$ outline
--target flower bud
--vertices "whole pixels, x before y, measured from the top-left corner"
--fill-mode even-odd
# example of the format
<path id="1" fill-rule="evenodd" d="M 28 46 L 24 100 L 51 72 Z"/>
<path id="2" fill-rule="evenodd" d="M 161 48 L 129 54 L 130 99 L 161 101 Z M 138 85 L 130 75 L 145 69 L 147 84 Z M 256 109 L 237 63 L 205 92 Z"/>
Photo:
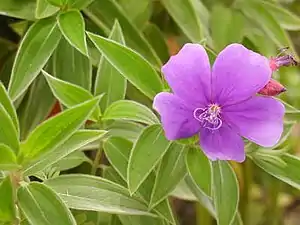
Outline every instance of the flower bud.
<path id="1" fill-rule="evenodd" d="M 259 94 L 267 96 L 275 96 L 281 94 L 281 93 L 286 91 L 286 89 L 282 84 L 277 81 L 273 79 L 272 79 L 257 93 Z"/>

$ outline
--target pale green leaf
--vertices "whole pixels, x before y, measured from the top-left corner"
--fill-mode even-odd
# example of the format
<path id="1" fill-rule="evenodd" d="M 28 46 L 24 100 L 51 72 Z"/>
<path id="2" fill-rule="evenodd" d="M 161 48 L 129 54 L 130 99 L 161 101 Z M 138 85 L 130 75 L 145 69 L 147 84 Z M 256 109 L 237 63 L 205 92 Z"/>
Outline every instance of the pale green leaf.
<path id="1" fill-rule="evenodd" d="M 128 168 L 127 172 L 128 186 L 131 193 L 134 193 L 145 180 L 163 156 L 169 147 L 170 143 L 165 137 L 162 128 L 158 125 L 153 125 L 146 128 L 142 133 L 136 142 L 132 150 L 129 160 Z"/>
<path id="2" fill-rule="evenodd" d="M 0 223 L 3 222 L 11 222 L 12 225 L 15 218 L 16 214 L 16 210 L 14 201 L 14 197 L 13 184 L 12 184 L 10 176 L 7 176 L 0 184 L 0 200 L 1 198 L 0 205 Z"/>
<path id="3" fill-rule="evenodd" d="M 61 37 L 59 29 L 54 20 L 50 18 L 51 19 L 44 19 L 40 20 L 33 24 L 27 32 L 21 43 L 19 48 L 15 59 L 8 90 L 10 96 L 12 100 L 16 100 L 19 96 L 23 94 L 45 65 L 48 60 L 56 47 Z"/>
<path id="4" fill-rule="evenodd" d="M 10 147 L 14 152 L 18 152 L 19 148 L 19 146 L 18 133 L 14 123 L 10 115 L 3 106 L 4 105 L 0 104 L 0 122 L 1 120 L 0 127 L 0 143 L 2 143 Z"/>
<path id="5" fill-rule="evenodd" d="M 37 0 L 37 4 L 35 13 L 35 17 L 38 19 L 46 18 L 47 17 L 51 16 L 60 10 L 59 9 L 59 8 L 50 4 L 49 4 L 47 0 Z"/>
<path id="6" fill-rule="evenodd" d="M 189 174 L 192 180 L 198 188 L 201 191 L 208 196 L 211 196 L 211 189 L 212 177 L 211 166 L 210 162 L 203 152 L 198 148 L 196 147 L 188 147 L 188 152 L 186 156 L 186 166 Z"/>
<path id="7" fill-rule="evenodd" d="M 127 100 L 121 100 L 116 102 L 115 102 L 109 106 L 106 110 L 103 115 L 102 120 L 130 120 L 147 124 L 153 124 L 160 123 L 155 115 L 150 109 L 143 105 L 133 101 Z"/>
<path id="8" fill-rule="evenodd" d="M 58 7 L 62 7 L 66 5 L 69 0 L 47 0 L 49 3 L 53 5 Z"/>
<path id="9" fill-rule="evenodd" d="M 140 55 L 131 49 L 121 45 L 119 43 L 91 33 L 87 34 L 99 50 L 110 63 L 127 79 L 149 98 L 153 99 L 156 94 L 162 91 L 162 82 L 160 78 L 154 68 Z"/>
<path id="10" fill-rule="evenodd" d="M 96 106 L 99 101 L 99 98 L 95 98 L 90 100 L 71 108 L 44 122 L 40 125 L 33 131 L 22 145 L 21 152 L 22 153 L 20 157 L 26 160 L 31 160 L 48 152 L 52 151 L 67 140 L 82 126 L 85 121 L 90 115 Z"/>
<path id="11" fill-rule="evenodd" d="M 183 179 L 186 174 L 185 162 L 185 158 L 186 150 L 183 145 L 175 144 L 177 143 L 172 143 L 166 153 L 163 157 L 160 164 L 158 168 L 156 177 L 155 184 L 152 190 L 151 199 L 149 204 L 151 208 L 155 206 L 166 198 L 167 198 L 170 193 L 174 190 L 179 182 Z"/>
<path id="12" fill-rule="evenodd" d="M 51 89 L 54 96 L 64 105 L 69 108 L 79 104 L 85 101 L 93 99 L 93 95 L 85 89 L 79 86 L 67 82 L 54 77 L 44 71 L 42 71 L 42 72 L 46 79 Z M 101 108 L 97 107 L 96 108 L 92 114 L 91 117 L 92 120 L 97 121 L 99 120 L 101 114 L 100 109 Z"/>
<path id="13" fill-rule="evenodd" d="M 47 83 L 45 78 L 40 74 L 33 82 L 30 87 L 18 109 L 17 113 L 19 118 L 20 128 L 20 137 L 21 141 L 26 139 L 29 133 L 39 124 L 47 118 L 51 111 L 54 105 L 56 100 L 53 95 Z"/>
<path id="14" fill-rule="evenodd" d="M 144 34 L 147 39 L 152 46 L 153 48 L 156 52 L 160 59 L 163 63 L 167 62 L 170 57 L 169 54 L 169 50 L 165 40 L 164 35 L 160 29 L 159 30 L 158 26 L 152 23 L 147 23 L 144 30 Z"/>
<path id="15" fill-rule="evenodd" d="M 94 211 L 107 212 L 115 214 L 140 215 L 154 216 L 150 213 L 145 205 L 134 198 L 130 197 L 127 190 L 121 186 L 102 178 L 93 176 L 85 175 L 64 175 L 59 177 L 47 180 L 46 183 L 48 185 L 56 191 L 66 203 L 68 207 L 81 210 L 90 210 Z"/>
<path id="16" fill-rule="evenodd" d="M 297 157 L 286 153 L 280 156 L 275 156 L 271 154 L 266 154 L 265 153 L 263 157 L 252 157 L 253 161 L 266 172 L 288 184 L 298 189 L 300 189 L 300 172 L 299 174 L 300 159 Z"/>
<path id="17" fill-rule="evenodd" d="M 28 176 L 45 169 L 45 168 L 54 164 L 65 157 L 89 143 L 93 141 L 97 140 L 101 137 L 106 133 L 106 131 L 98 130 L 79 130 L 74 133 L 71 137 L 62 144 L 57 147 L 52 151 L 51 151 L 34 161 L 24 166 L 24 175 Z"/>
<path id="18" fill-rule="evenodd" d="M 0 143 L 0 155 L 1 153 L 0 162 L 0 170 L 4 171 L 9 170 L 19 169 L 19 165 L 17 163 L 17 159 L 15 154 L 11 148 L 4 144 Z"/>
<path id="19" fill-rule="evenodd" d="M 121 26 L 124 36 L 126 43 L 129 47 L 134 49 L 142 55 L 148 60 L 155 65 L 161 66 L 161 62 L 159 58 L 155 52 L 142 34 L 134 24 L 132 24 L 121 8 L 116 1 L 112 0 L 103 0 L 99 1 L 95 1 L 85 9 L 84 8 L 84 13 L 96 24 L 105 31 L 107 36 L 114 24 L 116 19 L 117 19 Z"/>
<path id="20" fill-rule="evenodd" d="M 7 16 L 23 19 L 30 20 L 34 20 L 35 18 L 34 13 L 36 5 L 36 0 L 24 0 L 20 1 L 12 0 L 2 0 L 0 4 L 0 14 Z"/>
<path id="21" fill-rule="evenodd" d="M 122 179 L 126 181 L 127 179 L 127 171 L 128 161 L 131 149 L 132 149 L 132 143 L 129 141 L 125 139 L 116 137 L 111 137 L 104 142 L 103 148 L 105 152 L 105 154 L 109 161 L 111 165 L 112 165 L 122 178 Z"/>
<path id="22" fill-rule="evenodd" d="M 59 14 L 58 19 L 58 24 L 62 33 L 68 42 L 79 51 L 84 55 L 88 55 L 87 45 L 86 41 L 85 30 L 85 24 L 84 19 L 80 11 L 76 10 L 72 10 Z"/>
<path id="23" fill-rule="evenodd" d="M 225 161 L 216 161 L 212 163 L 213 173 L 213 199 L 216 210 L 217 219 L 218 225 L 228 225 L 232 224 L 234 220 L 237 213 L 239 200 L 239 188 L 237 179 L 235 174 L 229 163 Z"/>
<path id="24" fill-rule="evenodd" d="M 4 107 L 6 111 L 9 115 L 14 124 L 15 128 L 19 134 L 19 121 L 13 104 L 10 99 L 6 90 L 3 84 L 3 83 L 0 82 L 0 104 Z"/>
<path id="25" fill-rule="evenodd" d="M 97 75 L 95 83 L 95 89 L 94 93 L 97 94 L 103 93 L 104 94 L 103 98 L 100 103 L 101 109 L 103 111 L 112 103 L 118 100 L 124 99 L 126 93 L 127 81 L 114 66 L 110 64 L 110 62 L 106 60 L 104 56 L 101 56 L 100 62 L 98 66 Z M 117 20 L 114 25 L 110 34 L 109 38 L 118 42 L 124 45 L 125 43 L 121 28 Z"/>
<path id="26" fill-rule="evenodd" d="M 76 151 L 71 153 L 57 162 L 50 166 L 53 168 L 58 171 L 63 171 L 71 169 L 76 167 L 80 165 L 85 162 L 88 162 L 89 160 L 85 153 L 81 151 Z"/>
<path id="27" fill-rule="evenodd" d="M 62 38 L 60 42 L 55 51 L 53 59 L 53 70 L 52 75 L 67 82 L 75 84 L 84 88 L 89 91 L 91 90 L 92 74 L 92 64 L 88 57 L 87 57 L 81 53 L 75 48 L 71 45 L 69 43 L 65 38 Z"/>
<path id="28" fill-rule="evenodd" d="M 278 4 L 273 3 L 266 1 L 261 1 L 262 6 L 269 12 L 272 14 L 272 15 L 279 23 L 284 29 L 298 31 L 296 30 L 300 30 L 300 17 L 289 10 Z"/>
<path id="29" fill-rule="evenodd" d="M 33 183 L 23 185 L 19 188 L 17 193 L 18 199 L 18 203 L 27 220 L 28 220 L 31 225 L 54 225 L 52 224 L 61 225 L 76 225 L 76 222 L 72 214 L 61 199 L 56 195 L 56 193 L 44 184 L 40 183 L 32 182 Z"/>
<path id="30" fill-rule="evenodd" d="M 162 3 L 168 12 L 186 36 L 193 42 L 198 42 L 202 41 L 204 37 L 201 23 L 200 18 L 197 13 L 197 10 L 193 1 L 198 1 L 196 0 L 162 0 Z"/>
<path id="31" fill-rule="evenodd" d="M 106 128 L 108 131 L 108 136 L 119 137 L 121 137 L 129 140 L 134 142 L 138 137 L 144 128 L 144 126 L 138 123 L 134 123 L 134 122 L 122 120 L 117 120 L 108 125 Z"/>

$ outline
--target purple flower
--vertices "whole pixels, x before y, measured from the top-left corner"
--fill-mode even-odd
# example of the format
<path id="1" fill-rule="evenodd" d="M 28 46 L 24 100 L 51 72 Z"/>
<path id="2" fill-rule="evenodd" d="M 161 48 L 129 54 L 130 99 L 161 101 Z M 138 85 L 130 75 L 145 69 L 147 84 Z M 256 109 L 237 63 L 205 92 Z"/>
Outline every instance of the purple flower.
<path id="1" fill-rule="evenodd" d="M 166 137 L 171 140 L 187 138 L 200 133 L 200 146 L 210 160 L 232 160 L 240 162 L 245 160 L 244 144 L 242 136 L 264 147 L 270 147 L 276 144 L 279 140 L 283 130 L 283 118 L 285 109 L 282 103 L 271 97 L 256 96 L 257 92 L 263 88 L 270 80 L 272 71 L 268 59 L 238 44 L 232 44 L 226 47 L 218 56 L 211 70 L 209 60 L 205 50 L 200 44 L 186 44 L 177 55 L 171 57 L 169 61 L 162 68 L 165 78 L 172 89 L 173 93 L 162 92 L 155 97 L 153 106 L 160 114 Z"/>

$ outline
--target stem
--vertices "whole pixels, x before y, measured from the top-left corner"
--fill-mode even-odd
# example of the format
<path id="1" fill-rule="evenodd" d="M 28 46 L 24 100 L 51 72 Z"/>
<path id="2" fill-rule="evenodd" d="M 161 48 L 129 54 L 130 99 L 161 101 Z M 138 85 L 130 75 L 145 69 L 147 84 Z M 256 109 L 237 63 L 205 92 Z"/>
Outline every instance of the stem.
<path id="1" fill-rule="evenodd" d="M 251 188 L 253 175 L 253 168 L 252 161 L 248 159 L 247 159 L 243 165 L 242 166 L 243 190 L 241 194 L 240 205 L 240 211 L 242 219 L 244 223 L 244 225 L 247 225 L 249 221 L 248 216 L 248 204 L 249 206 Z"/>
<path id="2" fill-rule="evenodd" d="M 268 183 L 268 200 L 266 218 L 266 223 L 269 225 L 276 225 L 280 224 L 280 217 L 281 211 L 279 207 L 278 206 L 278 198 L 281 186 L 279 181 L 272 177 L 271 177 Z"/>
<path id="3" fill-rule="evenodd" d="M 96 175 L 98 167 L 99 167 L 100 162 L 102 154 L 102 142 L 100 142 L 99 147 L 99 149 L 98 149 L 94 160 L 92 165 L 91 172 L 92 175 Z"/>
<path id="4" fill-rule="evenodd" d="M 213 221 L 213 219 L 210 214 L 207 210 L 207 209 L 203 207 L 200 203 L 196 202 L 195 204 L 196 210 L 196 225 L 211 225 Z"/>

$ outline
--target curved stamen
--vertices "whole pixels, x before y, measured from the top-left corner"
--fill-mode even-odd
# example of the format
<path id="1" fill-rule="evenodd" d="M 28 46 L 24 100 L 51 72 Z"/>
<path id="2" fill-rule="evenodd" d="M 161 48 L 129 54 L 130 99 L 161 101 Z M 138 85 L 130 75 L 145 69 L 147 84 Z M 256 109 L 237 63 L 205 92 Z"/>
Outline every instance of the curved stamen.
<path id="1" fill-rule="evenodd" d="M 222 125 L 222 121 L 220 117 L 220 107 L 217 105 L 215 104 L 211 104 L 213 105 L 209 105 L 209 107 L 205 108 L 196 108 L 193 113 L 194 118 L 200 122 L 203 127 L 211 130 L 215 130 L 219 129 Z"/>

